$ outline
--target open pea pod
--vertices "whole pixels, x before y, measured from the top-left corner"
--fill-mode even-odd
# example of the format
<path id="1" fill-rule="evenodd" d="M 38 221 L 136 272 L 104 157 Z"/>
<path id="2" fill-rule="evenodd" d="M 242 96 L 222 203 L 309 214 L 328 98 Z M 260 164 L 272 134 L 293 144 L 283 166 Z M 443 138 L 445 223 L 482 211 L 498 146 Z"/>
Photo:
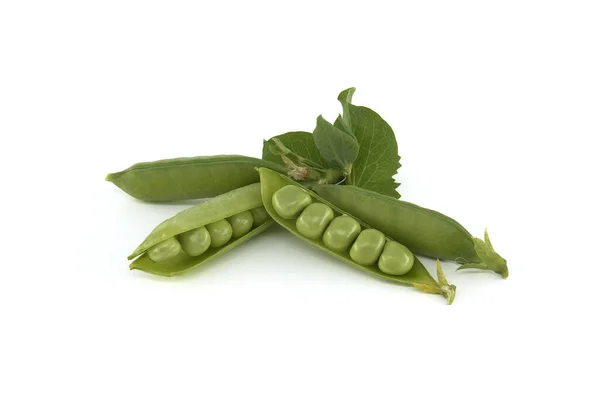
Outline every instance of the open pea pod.
<path id="1" fill-rule="evenodd" d="M 231 191 L 185 210 L 159 224 L 134 251 L 127 259 L 138 258 L 130 264 L 130 269 L 136 269 L 163 276 L 173 276 L 198 266 L 219 255 L 223 254 L 264 231 L 273 223 L 262 205 L 259 182 Z"/>
<path id="2" fill-rule="evenodd" d="M 271 217 L 279 224 L 295 235 L 338 258 L 360 269 L 384 279 L 398 283 L 410 285 L 424 292 L 440 294 L 446 297 L 449 305 L 454 300 L 456 287 L 448 283 L 438 263 L 438 282 L 433 278 L 419 260 L 415 257 L 411 268 L 406 274 L 398 275 L 386 273 L 376 266 L 358 263 L 351 254 L 353 248 L 349 251 L 334 251 L 329 248 L 324 241 L 324 235 L 317 234 L 313 238 L 309 238 L 306 232 L 301 233 L 302 226 L 291 212 L 288 216 L 277 208 L 277 200 L 274 201 L 274 195 L 286 186 L 296 186 L 311 198 L 302 206 L 306 207 L 310 203 L 327 205 L 333 212 L 332 216 L 327 220 L 331 221 L 334 216 L 338 217 L 347 215 L 359 222 L 361 232 L 369 230 L 373 231 L 370 226 L 355 217 L 346 213 L 309 190 L 283 175 L 265 168 L 259 168 L 262 200 L 265 208 Z M 359 240 L 354 235 L 353 239 Z"/>

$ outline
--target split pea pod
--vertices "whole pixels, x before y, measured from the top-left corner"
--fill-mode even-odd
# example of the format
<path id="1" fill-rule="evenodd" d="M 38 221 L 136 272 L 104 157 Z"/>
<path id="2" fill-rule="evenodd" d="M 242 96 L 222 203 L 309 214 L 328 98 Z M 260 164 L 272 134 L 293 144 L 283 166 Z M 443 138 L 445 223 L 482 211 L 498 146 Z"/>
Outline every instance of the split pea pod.
<path id="1" fill-rule="evenodd" d="M 159 224 L 134 251 L 127 259 L 136 259 L 130 264 L 130 269 L 136 269 L 163 276 L 173 276 L 198 266 L 213 258 L 230 250 L 264 231 L 272 224 L 272 220 L 262 205 L 259 182 L 231 191 L 189 208 L 166 220 Z"/>
<path id="2" fill-rule="evenodd" d="M 181 200 L 201 198 L 210 198 L 224 193 L 259 181 L 259 177 L 255 167 L 267 167 L 285 173 L 285 168 L 275 163 L 255 158 L 237 155 L 219 155 L 169 159 L 150 162 L 138 163 L 122 171 L 108 174 L 106 180 L 111 182 L 131 196 L 140 200 L 153 202 Z"/>
<path id="3" fill-rule="evenodd" d="M 425 292 L 444 295 L 450 304 L 453 301 L 456 287 L 447 283 L 439 264 L 437 269 L 439 282 L 435 280 L 416 257 L 400 243 L 390 240 L 381 232 L 372 228 L 352 214 L 348 214 L 292 180 L 274 171 L 264 168 L 259 168 L 262 198 L 265 209 L 276 222 L 295 235 L 353 266 L 393 282 L 411 285 Z"/>
<path id="4" fill-rule="evenodd" d="M 494 271 L 504 278 L 508 277 L 507 261 L 495 252 L 486 230 L 483 240 L 474 237 L 457 221 L 441 213 L 404 201 L 398 200 L 354 186 L 328 185 L 313 186 L 313 189 L 318 195 L 342 209 L 381 231 L 388 236 L 404 244 L 417 254 L 444 260 L 452 260 L 462 265 L 458 269 L 475 268 Z"/>

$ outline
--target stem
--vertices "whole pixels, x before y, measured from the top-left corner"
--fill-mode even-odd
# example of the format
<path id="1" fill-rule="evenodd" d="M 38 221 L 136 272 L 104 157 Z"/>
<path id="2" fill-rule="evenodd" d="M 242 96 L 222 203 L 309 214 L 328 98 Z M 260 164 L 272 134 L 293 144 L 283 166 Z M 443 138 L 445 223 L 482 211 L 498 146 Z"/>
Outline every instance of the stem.
<path id="1" fill-rule="evenodd" d="M 413 286 L 423 292 L 443 295 L 447 300 L 447 304 L 450 305 L 453 303 L 455 297 L 456 291 L 456 286 L 448 283 L 448 282 L 443 272 L 439 258 L 436 262 L 436 267 L 438 282 L 433 284 L 427 283 L 412 283 Z"/>
<path id="2" fill-rule="evenodd" d="M 509 273 L 506 260 L 502 257 L 494 250 L 488 235 L 487 228 L 484 233 L 484 240 L 473 238 L 474 248 L 480 262 L 466 263 L 462 264 L 457 270 L 470 269 L 479 269 L 492 271 L 500 275 L 505 279 L 508 277 Z"/>

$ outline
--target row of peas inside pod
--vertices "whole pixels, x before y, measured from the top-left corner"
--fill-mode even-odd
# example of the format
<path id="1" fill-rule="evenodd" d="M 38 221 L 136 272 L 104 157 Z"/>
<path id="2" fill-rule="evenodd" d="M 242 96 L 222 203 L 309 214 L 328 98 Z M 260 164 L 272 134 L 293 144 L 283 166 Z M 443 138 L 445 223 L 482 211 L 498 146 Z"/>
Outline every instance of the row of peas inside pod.
<path id="1" fill-rule="evenodd" d="M 266 230 L 273 221 L 262 205 L 259 183 L 255 183 L 223 194 L 187 209 L 164 221 L 155 228 L 127 259 L 135 259 L 129 268 L 165 276 L 178 274 L 200 265 L 212 258 L 228 251 Z"/>
<path id="2" fill-rule="evenodd" d="M 375 229 L 362 229 L 358 221 L 347 215 L 336 216 L 332 208 L 325 204 L 312 202 L 312 197 L 305 191 L 299 187 L 292 185 L 288 185 L 276 191 L 272 198 L 273 207 L 279 216 L 286 219 L 295 219 L 297 231 L 304 236 L 313 240 L 321 240 L 326 247 L 333 251 L 340 253 L 349 253 L 350 258 L 360 265 L 367 266 L 377 265 L 382 272 L 393 275 L 404 275 L 410 271 L 414 263 L 414 254 L 402 244 L 391 240 L 387 240 L 383 233 Z"/>
<path id="3" fill-rule="evenodd" d="M 160 262 L 175 258 L 178 255 L 183 251 L 188 256 L 195 257 L 203 254 L 211 247 L 215 248 L 220 247 L 226 244 L 232 239 L 237 239 L 247 234 L 254 227 L 261 225 L 269 217 L 263 207 L 259 207 L 233 215 L 233 216 L 184 232 L 174 237 L 171 237 L 153 246 L 147 250 L 148 257 L 155 262 Z"/>

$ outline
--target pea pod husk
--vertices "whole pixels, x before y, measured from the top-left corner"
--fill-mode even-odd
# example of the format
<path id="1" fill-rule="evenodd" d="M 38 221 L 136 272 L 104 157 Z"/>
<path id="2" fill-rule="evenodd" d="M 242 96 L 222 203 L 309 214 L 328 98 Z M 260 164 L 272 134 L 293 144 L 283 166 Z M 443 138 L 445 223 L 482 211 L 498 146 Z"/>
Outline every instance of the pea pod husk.
<path id="1" fill-rule="evenodd" d="M 337 253 L 330 250 L 322 243 L 322 239 L 311 239 L 302 235 L 297 231 L 295 219 L 285 219 L 279 216 L 272 206 L 272 195 L 281 188 L 290 185 L 295 185 L 304 189 L 316 201 L 330 206 L 338 215 L 347 214 L 357 219 L 363 228 L 372 228 L 354 215 L 344 211 L 305 188 L 287 177 L 266 168 L 258 168 L 261 181 L 261 193 L 264 207 L 273 219 L 279 224 L 295 235 L 338 258 L 362 270 L 392 282 L 411 285 L 424 292 L 441 294 L 447 298 L 449 305 L 454 300 L 456 287 L 447 283 L 440 268 L 438 268 L 438 282 L 434 279 L 420 261 L 416 257 L 412 269 L 405 275 L 392 275 L 384 273 L 376 267 L 363 266 L 353 261 L 348 254 Z"/>
<path id="2" fill-rule="evenodd" d="M 168 159 L 151 162 L 137 163 L 122 171 L 108 174 L 105 179 L 111 182 L 132 197 L 145 201 L 153 202 L 170 201 L 203 198 L 210 198 L 250 184 L 260 182 L 256 167 L 267 167 L 285 173 L 286 168 L 272 162 L 260 159 L 238 155 L 218 155 Z"/>
<path id="3" fill-rule="evenodd" d="M 493 271 L 499 274 L 504 278 L 508 277 L 507 261 L 496 253 L 492 245 L 486 230 L 483 240 L 474 237 L 457 221 L 436 211 L 421 207 L 412 203 L 396 199 L 354 186 L 330 185 L 317 185 L 312 188 L 318 195 L 337 206 L 344 211 L 357 217 L 395 240 L 404 244 L 415 253 L 434 258 L 454 261 L 462 265 L 459 269 L 474 268 Z"/>

